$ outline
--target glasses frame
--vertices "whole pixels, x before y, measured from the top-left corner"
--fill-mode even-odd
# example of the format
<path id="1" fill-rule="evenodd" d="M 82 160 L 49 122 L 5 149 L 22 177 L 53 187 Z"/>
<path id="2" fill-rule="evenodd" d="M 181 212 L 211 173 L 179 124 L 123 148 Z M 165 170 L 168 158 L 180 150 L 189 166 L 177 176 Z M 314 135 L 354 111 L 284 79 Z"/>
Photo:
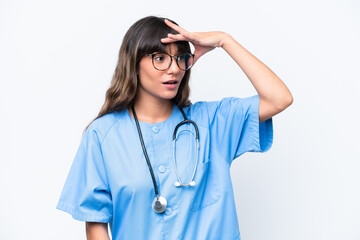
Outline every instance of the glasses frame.
<path id="1" fill-rule="evenodd" d="M 176 59 L 176 63 L 180 70 L 186 71 L 190 69 L 193 65 L 194 63 L 194 59 L 195 55 L 190 53 L 184 53 L 180 55 L 176 56 L 177 55 L 171 55 L 167 53 L 162 53 L 156 52 L 158 53 L 146 54 L 144 55 L 147 56 L 151 56 L 152 58 L 152 64 L 155 69 L 160 71 L 164 71 L 168 69 L 171 65 L 174 57 L 175 61 Z M 168 67 L 164 69 L 159 69 L 155 67 L 154 60 L 154 56 L 158 54 L 164 54 L 169 56 L 170 57 L 170 61 Z M 180 56 L 185 55 L 183 54 L 188 54 L 192 56 L 193 60 L 191 66 L 187 69 L 186 70 L 181 68 L 179 65 L 178 60 Z"/>

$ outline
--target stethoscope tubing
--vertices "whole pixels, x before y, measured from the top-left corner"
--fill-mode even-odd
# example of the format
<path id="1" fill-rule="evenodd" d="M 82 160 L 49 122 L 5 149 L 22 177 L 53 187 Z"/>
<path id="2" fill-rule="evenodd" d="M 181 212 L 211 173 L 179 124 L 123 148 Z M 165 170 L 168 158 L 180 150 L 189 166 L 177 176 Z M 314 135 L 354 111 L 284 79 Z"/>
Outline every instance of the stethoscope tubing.
<path id="1" fill-rule="evenodd" d="M 199 131 L 197 125 L 194 121 L 190 120 L 187 119 L 185 113 L 183 113 L 183 111 L 180 107 L 181 112 L 182 112 L 185 119 L 185 120 L 182 121 L 178 124 L 177 125 L 174 130 L 173 135 L 173 140 L 174 142 L 176 138 L 176 134 L 179 127 L 187 123 L 189 123 L 193 125 L 195 129 L 196 133 L 196 139 L 199 140 Z"/>
<path id="2" fill-rule="evenodd" d="M 141 131 L 139 123 L 137 116 L 135 112 L 134 105 L 131 105 L 132 110 L 136 124 L 139 136 L 139 137 L 143 151 L 151 176 L 153 183 L 156 196 L 158 196 L 158 190 L 156 181 L 148 155 L 146 150 L 144 142 Z"/>
<path id="3" fill-rule="evenodd" d="M 175 183 L 175 186 L 180 187 L 193 186 L 195 185 L 194 178 L 196 171 L 198 163 L 199 145 L 199 139 L 196 139 L 197 143 L 196 152 L 197 150 L 196 157 L 196 161 L 194 169 L 192 174 L 191 179 L 188 184 L 183 184 L 179 175 L 177 168 L 175 152 L 176 144 L 175 145 L 176 139 L 174 139 L 173 142 L 173 157 L 174 163 L 173 161 L 174 167 L 174 169 L 178 180 L 179 181 Z"/>
<path id="4" fill-rule="evenodd" d="M 195 182 L 193 181 L 196 171 L 198 163 L 199 149 L 199 132 L 197 124 L 193 120 L 188 120 L 182 108 L 179 108 L 184 118 L 184 120 L 177 124 L 174 130 L 173 137 L 173 153 L 174 167 L 178 182 L 174 182 L 176 187 L 195 186 Z M 196 145 L 197 153 L 195 166 L 193 171 L 191 179 L 188 184 L 183 184 L 181 180 L 177 169 L 175 153 L 176 141 L 176 134 L 179 127 L 188 123 L 193 125 L 195 129 L 196 133 L 196 140 L 197 144 Z M 164 197 L 159 195 L 157 184 L 153 170 L 147 153 L 142 134 L 139 122 L 133 105 L 132 103 L 131 107 L 136 124 L 141 144 L 146 161 L 150 172 L 153 183 L 156 196 L 153 201 L 153 208 L 155 212 L 160 213 L 164 212 L 167 206 L 167 201 Z"/>

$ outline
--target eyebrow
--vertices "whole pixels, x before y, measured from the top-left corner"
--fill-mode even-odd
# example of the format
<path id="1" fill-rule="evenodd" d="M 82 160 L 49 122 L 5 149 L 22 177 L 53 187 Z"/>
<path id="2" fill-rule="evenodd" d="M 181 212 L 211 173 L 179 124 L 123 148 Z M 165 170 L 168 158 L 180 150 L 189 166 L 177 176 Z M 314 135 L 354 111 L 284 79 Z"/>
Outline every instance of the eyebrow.
<path id="1" fill-rule="evenodd" d="M 167 54 L 171 55 L 171 54 L 165 51 L 158 51 L 156 52 L 152 52 L 155 54 L 159 54 L 157 53 L 162 54 Z M 186 52 L 181 52 L 177 51 L 174 55 L 171 56 L 180 56 L 181 54 L 188 53 Z"/>

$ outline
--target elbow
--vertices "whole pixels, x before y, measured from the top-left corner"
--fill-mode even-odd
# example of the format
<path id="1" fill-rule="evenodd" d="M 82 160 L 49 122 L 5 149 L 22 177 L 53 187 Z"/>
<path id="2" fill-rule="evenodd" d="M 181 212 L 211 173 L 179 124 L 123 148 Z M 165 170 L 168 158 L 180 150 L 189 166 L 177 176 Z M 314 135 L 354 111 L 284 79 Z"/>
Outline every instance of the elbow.
<path id="1" fill-rule="evenodd" d="M 288 107 L 292 104 L 294 100 L 292 95 L 293 94 L 289 93 L 286 99 L 285 104 L 286 102 L 286 107 Z"/>
<path id="2" fill-rule="evenodd" d="M 292 104 L 294 100 L 293 101 L 293 97 L 290 92 L 289 94 L 278 99 L 277 104 L 275 104 L 277 111 L 278 112 L 280 112 L 284 110 L 290 106 Z"/>
<path id="3" fill-rule="evenodd" d="M 284 97 L 283 98 L 280 105 L 280 109 L 284 110 L 292 104 L 294 100 L 292 94 L 290 93 L 288 94 Z"/>

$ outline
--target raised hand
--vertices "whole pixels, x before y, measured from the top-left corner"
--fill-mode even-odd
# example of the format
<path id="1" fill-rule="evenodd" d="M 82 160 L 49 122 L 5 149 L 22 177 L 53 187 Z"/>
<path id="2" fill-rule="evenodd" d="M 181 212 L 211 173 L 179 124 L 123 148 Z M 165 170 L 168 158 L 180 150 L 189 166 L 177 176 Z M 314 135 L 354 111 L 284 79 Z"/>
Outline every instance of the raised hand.
<path id="1" fill-rule="evenodd" d="M 268 67 L 249 52 L 227 33 L 221 32 L 189 32 L 167 20 L 164 20 L 166 24 L 179 33 L 177 34 L 168 34 L 167 38 L 160 39 L 164 43 L 170 43 L 178 41 L 189 41 L 194 45 L 195 49 L 195 62 L 203 55 L 217 47 L 222 47 L 234 60 L 244 72 L 255 88 L 260 98 L 259 111 L 259 121 L 260 123 L 268 119 L 282 111 L 292 103 L 293 99 L 290 92 L 286 86 Z"/>
<path id="2" fill-rule="evenodd" d="M 177 25 L 166 19 L 165 18 L 165 23 L 180 34 L 171 34 L 169 33 L 167 37 L 161 39 L 161 43 L 170 43 L 178 41 L 186 41 L 190 42 L 194 45 L 195 49 L 194 54 L 195 55 L 194 64 L 201 56 L 217 47 L 222 47 L 224 39 L 229 35 L 225 33 L 217 31 L 215 32 L 190 32 L 182 28 Z"/>

